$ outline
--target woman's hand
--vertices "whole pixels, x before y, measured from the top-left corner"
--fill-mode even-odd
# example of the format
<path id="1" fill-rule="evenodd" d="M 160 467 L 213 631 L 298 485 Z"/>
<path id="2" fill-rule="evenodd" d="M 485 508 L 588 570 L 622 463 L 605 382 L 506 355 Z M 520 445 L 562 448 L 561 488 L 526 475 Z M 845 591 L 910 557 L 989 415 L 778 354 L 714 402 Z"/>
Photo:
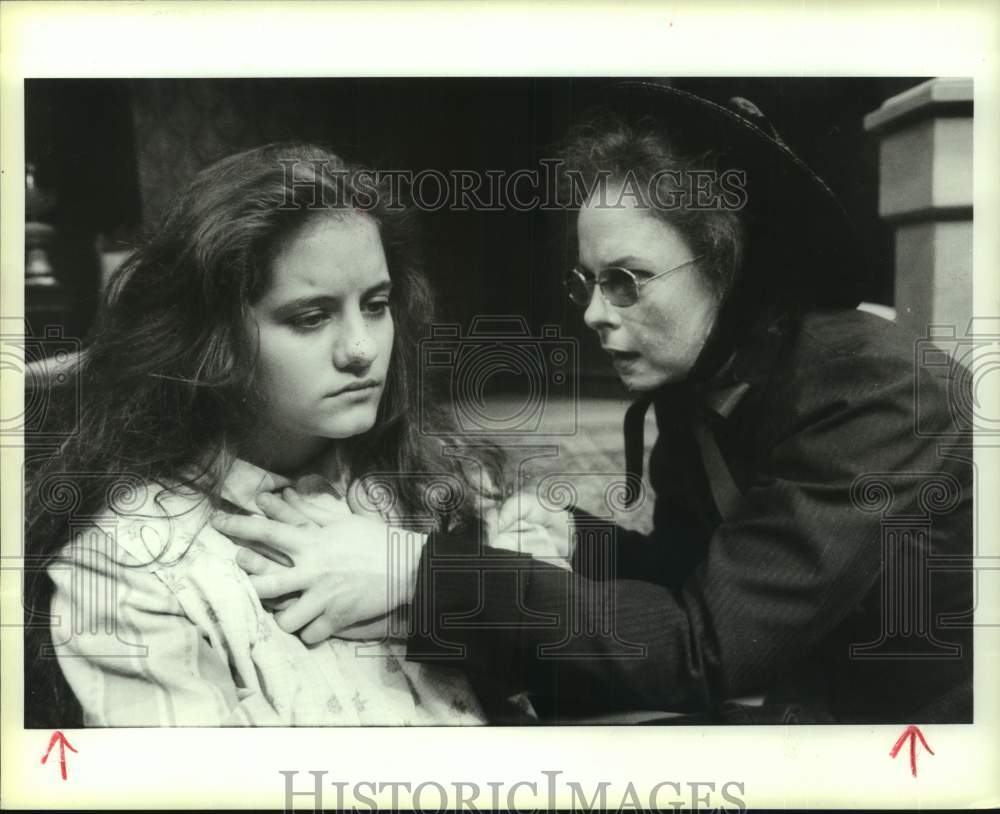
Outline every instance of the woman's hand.
<path id="1" fill-rule="evenodd" d="M 296 504 L 289 493 L 283 497 L 262 495 L 257 502 L 269 517 L 229 515 L 220 512 L 212 518 L 213 526 L 223 534 L 255 545 L 238 552 L 237 562 L 250 576 L 251 581 L 261 600 L 280 600 L 279 608 L 274 617 L 285 632 L 296 633 L 309 645 L 336 634 L 351 638 L 376 638 L 388 632 L 389 615 L 399 606 L 408 603 L 412 597 L 420 551 L 427 537 L 388 526 L 370 517 L 320 510 L 301 500 Z M 290 566 L 281 564 L 271 557 L 271 552 L 292 562 Z"/>
<path id="2" fill-rule="evenodd" d="M 525 491 L 512 496 L 501 506 L 496 522 L 496 533 L 491 542 L 492 546 L 526 553 L 541 559 L 555 558 L 567 564 L 572 555 L 572 517 L 566 509 L 557 510 L 542 504 L 534 491 Z"/>

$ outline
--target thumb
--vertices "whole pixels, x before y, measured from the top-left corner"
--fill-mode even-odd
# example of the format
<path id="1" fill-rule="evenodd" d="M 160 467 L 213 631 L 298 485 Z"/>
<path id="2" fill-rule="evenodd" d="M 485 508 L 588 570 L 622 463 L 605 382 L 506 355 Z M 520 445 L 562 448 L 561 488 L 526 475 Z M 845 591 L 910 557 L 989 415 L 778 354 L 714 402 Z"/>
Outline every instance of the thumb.
<path id="1" fill-rule="evenodd" d="M 522 491 L 513 495 L 504 502 L 500 509 L 497 522 L 500 529 L 505 529 L 522 519 L 534 523 L 544 523 L 550 513 L 539 504 L 537 495 L 530 491 Z"/>
<path id="2" fill-rule="evenodd" d="M 506 529 L 515 523 L 521 515 L 523 503 L 523 493 L 516 493 L 508 498 L 500 507 L 497 518 L 497 525 L 500 530 Z"/>

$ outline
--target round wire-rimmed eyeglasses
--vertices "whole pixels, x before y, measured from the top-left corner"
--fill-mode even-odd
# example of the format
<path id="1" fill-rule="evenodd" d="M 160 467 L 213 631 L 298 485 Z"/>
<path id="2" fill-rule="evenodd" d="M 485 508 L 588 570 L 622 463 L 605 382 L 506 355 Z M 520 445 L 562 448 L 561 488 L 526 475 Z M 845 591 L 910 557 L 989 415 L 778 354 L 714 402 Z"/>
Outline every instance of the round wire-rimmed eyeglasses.
<path id="1" fill-rule="evenodd" d="M 683 268 L 703 258 L 704 254 L 700 254 L 683 263 L 645 278 L 639 278 L 636 273 L 624 267 L 610 266 L 603 269 L 597 279 L 575 267 L 568 272 L 564 280 L 569 299 L 577 305 L 585 308 L 590 304 L 595 284 L 604 300 L 611 305 L 621 308 L 632 306 L 638 301 L 642 288 L 654 281 Z"/>

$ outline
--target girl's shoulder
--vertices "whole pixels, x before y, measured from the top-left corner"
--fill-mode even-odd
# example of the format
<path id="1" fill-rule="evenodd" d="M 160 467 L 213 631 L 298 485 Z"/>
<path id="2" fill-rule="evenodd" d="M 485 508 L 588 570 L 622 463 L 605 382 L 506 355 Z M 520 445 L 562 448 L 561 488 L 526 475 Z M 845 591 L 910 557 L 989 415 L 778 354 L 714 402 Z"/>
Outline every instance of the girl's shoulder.
<path id="1" fill-rule="evenodd" d="M 156 570 L 179 565 L 196 550 L 219 544 L 217 538 L 224 540 L 209 524 L 212 511 L 210 501 L 204 494 L 149 482 L 140 482 L 123 486 L 108 496 L 108 506 L 93 522 L 74 535 L 67 547 L 70 554 L 81 547 L 93 548 L 96 538 L 106 544 L 111 541 L 119 553 L 125 555 L 129 565 Z"/>

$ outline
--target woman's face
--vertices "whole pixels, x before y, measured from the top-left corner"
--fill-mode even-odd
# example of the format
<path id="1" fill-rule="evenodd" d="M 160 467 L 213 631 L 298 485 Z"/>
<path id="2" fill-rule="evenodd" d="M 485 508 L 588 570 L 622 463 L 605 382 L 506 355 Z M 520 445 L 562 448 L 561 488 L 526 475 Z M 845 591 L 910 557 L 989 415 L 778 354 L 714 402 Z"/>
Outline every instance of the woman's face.
<path id="1" fill-rule="evenodd" d="M 598 333 L 603 348 L 609 353 L 616 371 L 625 386 L 634 391 L 647 391 L 667 383 L 685 380 L 711 332 L 718 308 L 718 298 L 695 263 L 641 286 L 638 303 L 620 309 L 605 302 L 596 286 L 584 316 L 585 323 Z M 583 206 L 578 217 L 579 268 L 597 278 L 607 266 L 621 266 L 633 271 L 640 280 L 692 260 L 694 254 L 679 230 L 639 207 L 634 197 L 620 194 L 620 190 L 610 190 L 605 199 L 612 201 L 622 198 L 621 206 L 603 205 L 592 199 Z"/>
<path id="2" fill-rule="evenodd" d="M 391 283 L 378 229 L 369 217 L 358 215 L 341 219 L 321 218 L 304 225 L 279 251 L 272 265 L 270 289 L 252 308 L 259 334 L 259 377 L 266 407 L 262 433 L 270 431 L 278 443 L 296 446 L 313 440 L 347 438 L 372 428 L 389 367 L 394 331 L 388 303 Z"/>

